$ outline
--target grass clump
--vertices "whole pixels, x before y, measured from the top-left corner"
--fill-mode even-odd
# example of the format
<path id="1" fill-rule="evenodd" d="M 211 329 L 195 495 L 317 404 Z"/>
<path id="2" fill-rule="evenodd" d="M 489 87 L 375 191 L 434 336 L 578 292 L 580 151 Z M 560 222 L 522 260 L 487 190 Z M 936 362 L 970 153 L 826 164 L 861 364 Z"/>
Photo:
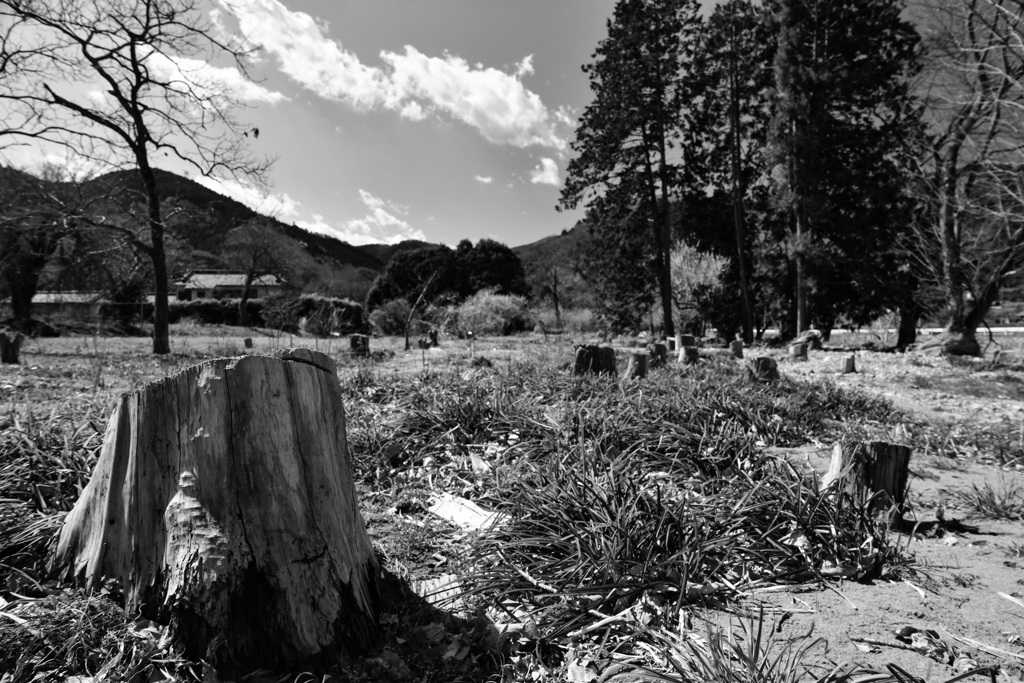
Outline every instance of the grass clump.
<path id="1" fill-rule="evenodd" d="M 962 503 L 982 516 L 995 519 L 1024 520 L 1024 489 L 1019 482 L 1002 478 L 998 484 L 994 486 L 986 481 L 980 488 L 977 484 L 972 484 L 970 489 L 961 489 L 953 492 L 954 496 Z"/>
<path id="2" fill-rule="evenodd" d="M 0 436 L 0 588 L 23 589 L 37 583 L 44 574 L 50 544 L 66 513 L 70 510 L 88 481 L 102 442 L 97 406 L 89 405 L 82 411 L 53 412 L 45 417 L 30 414 L 20 417 L 12 413 L 5 417 Z"/>

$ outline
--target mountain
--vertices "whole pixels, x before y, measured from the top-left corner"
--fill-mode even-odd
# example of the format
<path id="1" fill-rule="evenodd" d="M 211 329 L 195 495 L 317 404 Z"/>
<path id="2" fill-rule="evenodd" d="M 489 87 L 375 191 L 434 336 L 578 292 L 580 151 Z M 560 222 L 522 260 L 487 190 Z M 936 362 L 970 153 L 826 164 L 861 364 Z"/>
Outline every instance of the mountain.
<path id="1" fill-rule="evenodd" d="M 553 304 L 553 292 L 557 291 L 560 307 L 590 308 L 594 305 L 592 292 L 582 276 L 579 255 L 582 241 L 586 239 L 586 227 L 580 223 L 572 228 L 557 235 L 548 236 L 532 243 L 512 248 L 522 263 L 534 302 Z"/>

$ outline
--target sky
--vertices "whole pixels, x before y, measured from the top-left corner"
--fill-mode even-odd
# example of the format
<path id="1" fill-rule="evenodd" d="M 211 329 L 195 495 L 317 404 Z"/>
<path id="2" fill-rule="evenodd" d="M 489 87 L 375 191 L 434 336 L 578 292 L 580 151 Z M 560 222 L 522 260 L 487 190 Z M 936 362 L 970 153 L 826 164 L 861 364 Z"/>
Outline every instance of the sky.
<path id="1" fill-rule="evenodd" d="M 268 189 L 191 177 L 280 220 L 358 244 L 416 239 L 453 245 L 463 239 L 491 238 L 516 247 L 571 228 L 583 214 L 579 211 L 556 212 L 577 119 L 590 100 L 589 84 L 582 69 L 606 31 L 615 0 L 204 0 L 215 26 L 229 32 L 239 32 L 260 49 L 250 72 L 257 82 L 245 83 L 234 70 L 181 59 L 160 68 L 206 73 L 209 78 L 231 84 L 248 107 L 238 115 L 261 132 L 250 144 L 253 154 L 274 158 Z"/>

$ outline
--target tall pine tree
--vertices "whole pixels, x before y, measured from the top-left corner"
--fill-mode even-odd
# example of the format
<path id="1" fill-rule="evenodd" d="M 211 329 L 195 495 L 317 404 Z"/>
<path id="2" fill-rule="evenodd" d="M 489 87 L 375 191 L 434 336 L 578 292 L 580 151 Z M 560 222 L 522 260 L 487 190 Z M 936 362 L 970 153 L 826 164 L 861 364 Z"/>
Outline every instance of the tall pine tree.
<path id="1" fill-rule="evenodd" d="M 637 266 L 637 229 L 648 233 L 644 243 L 663 310 L 665 334 L 674 335 L 669 255 L 671 246 L 672 199 L 687 168 L 682 98 L 700 22 L 698 0 L 620 0 L 608 25 L 608 36 L 598 46 L 591 64 L 584 66 L 595 98 L 582 115 L 572 147 L 577 156 L 570 162 L 559 207 L 574 208 L 582 203 L 604 216 L 628 216 L 628 220 L 597 223 L 595 233 L 606 245 L 609 254 L 618 254 L 617 267 L 592 271 L 592 278 L 616 278 Z"/>
<path id="2" fill-rule="evenodd" d="M 900 16 L 901 3 L 895 0 L 772 0 L 768 5 L 776 17 L 778 42 L 775 64 L 777 106 L 772 133 L 777 206 L 789 219 L 791 258 L 796 281 L 795 320 L 797 332 L 808 329 L 812 312 L 818 325 L 830 328 L 841 314 L 854 322 L 864 322 L 890 303 L 892 270 L 897 266 L 894 239 L 909 222 L 905 190 L 907 180 L 899 162 L 899 150 L 909 142 L 918 119 L 910 94 L 918 35 Z"/>

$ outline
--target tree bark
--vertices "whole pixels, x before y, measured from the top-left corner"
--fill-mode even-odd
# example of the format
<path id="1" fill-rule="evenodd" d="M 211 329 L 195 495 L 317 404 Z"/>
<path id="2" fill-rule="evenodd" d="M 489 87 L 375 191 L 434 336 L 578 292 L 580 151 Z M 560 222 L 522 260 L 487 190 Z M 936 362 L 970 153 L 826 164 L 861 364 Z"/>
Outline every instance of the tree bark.
<path id="1" fill-rule="evenodd" d="M 358 653 L 374 644 L 378 611 L 377 564 L 358 506 L 350 468 L 343 405 L 334 363 L 328 356 L 306 350 L 291 350 L 277 357 L 253 356 L 208 361 L 122 397 L 109 422 L 95 472 L 61 529 L 54 562 L 55 570 L 92 588 L 109 579 L 118 582 L 128 609 L 170 624 L 190 657 L 201 657 L 232 670 L 248 669 L 315 660 L 333 652 Z"/>
<path id="2" fill-rule="evenodd" d="M 852 448 L 844 449 L 840 442 L 835 445 L 829 469 L 821 481 L 821 490 L 825 491 L 831 488 L 837 493 L 842 492 L 849 495 L 856 504 L 865 504 L 873 517 L 892 511 L 896 518 L 903 518 L 909 472 L 909 462 L 913 451 L 907 446 L 877 441 L 854 444 Z"/>
<path id="3" fill-rule="evenodd" d="M 644 353 L 634 353 L 630 355 L 626 369 L 623 374 L 623 379 L 629 380 L 632 379 L 642 379 L 646 377 L 648 368 L 648 354 Z"/>

